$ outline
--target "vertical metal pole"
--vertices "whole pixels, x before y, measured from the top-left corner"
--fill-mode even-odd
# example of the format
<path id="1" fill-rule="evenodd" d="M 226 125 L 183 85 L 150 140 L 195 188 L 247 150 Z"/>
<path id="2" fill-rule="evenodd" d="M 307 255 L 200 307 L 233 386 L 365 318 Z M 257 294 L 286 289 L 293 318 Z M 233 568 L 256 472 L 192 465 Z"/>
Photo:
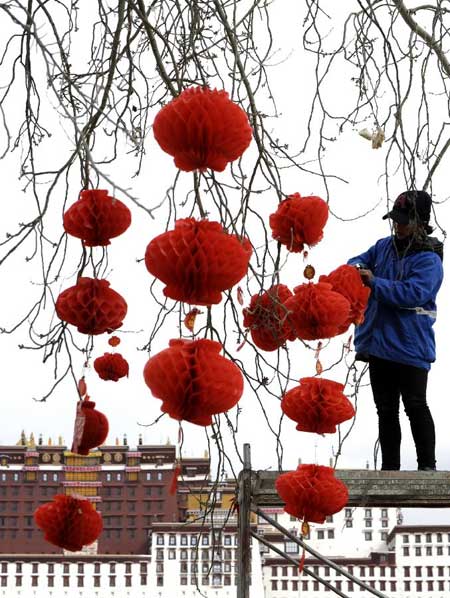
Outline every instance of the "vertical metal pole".
<path id="1" fill-rule="evenodd" d="M 251 557 L 250 534 L 250 517 L 251 495 L 251 461 L 250 444 L 246 443 L 243 448 L 244 458 L 244 466 L 238 478 L 238 565 L 237 598 L 249 598 L 250 582 L 250 567 Z"/>

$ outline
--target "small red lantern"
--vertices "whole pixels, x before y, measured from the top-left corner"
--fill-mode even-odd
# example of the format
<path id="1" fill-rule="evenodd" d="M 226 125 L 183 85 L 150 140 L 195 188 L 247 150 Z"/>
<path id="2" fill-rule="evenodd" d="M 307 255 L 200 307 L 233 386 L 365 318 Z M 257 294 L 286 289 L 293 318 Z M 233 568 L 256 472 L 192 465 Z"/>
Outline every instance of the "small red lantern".
<path id="1" fill-rule="evenodd" d="M 180 339 L 174 339 L 169 342 L 169 347 L 149 359 L 144 369 L 144 380 L 154 396 L 162 400 L 161 410 L 174 419 L 188 421 L 197 425 L 206 426 L 212 424 L 212 415 L 228 411 L 239 401 L 243 391 L 243 377 L 239 368 L 231 361 L 220 355 L 223 346 L 218 342 L 205 339 L 191 341 Z"/>
<path id="2" fill-rule="evenodd" d="M 292 329 L 288 316 L 288 311 L 284 304 L 287 299 L 293 295 L 286 285 L 280 284 L 272 287 L 260 294 L 253 295 L 251 299 L 249 307 L 243 310 L 244 318 L 243 325 L 250 329 L 252 339 L 256 346 L 265 351 L 274 351 L 283 345 L 286 341 L 295 339 L 295 333 Z"/>
<path id="3" fill-rule="evenodd" d="M 121 341 L 119 337 L 114 335 L 108 339 L 108 344 L 113 347 L 115 347 L 119 345 Z"/>
<path id="4" fill-rule="evenodd" d="M 296 430 L 318 434 L 335 433 L 337 425 L 351 418 L 355 415 L 354 407 L 343 393 L 344 385 L 331 380 L 314 377 L 307 377 L 300 379 L 300 385 L 285 393 L 281 402 L 282 411 L 291 419 L 297 422 Z"/>
<path id="5" fill-rule="evenodd" d="M 64 228 L 67 233 L 82 240 L 86 246 L 105 246 L 110 244 L 110 239 L 118 236 L 127 230 L 131 222 L 131 212 L 125 204 L 109 195 L 106 190 L 95 189 L 81 191 L 79 199 L 64 213 L 63 222 Z"/>
<path id="6" fill-rule="evenodd" d="M 71 452 L 83 455 L 87 455 L 91 449 L 102 445 L 108 435 L 109 427 L 108 421 L 105 415 L 94 409 L 96 403 L 90 400 L 87 394 L 83 400 L 78 402 L 75 421 L 73 442 Z"/>
<path id="7" fill-rule="evenodd" d="M 105 352 L 103 356 L 99 357 L 94 360 L 94 368 L 101 379 L 108 381 L 117 381 L 123 377 L 128 376 L 129 372 L 129 364 L 120 353 L 109 353 Z"/>
<path id="8" fill-rule="evenodd" d="M 80 277 L 76 285 L 67 289 L 60 294 L 56 302 L 56 312 L 59 318 L 77 327 L 78 331 L 85 334 L 94 335 L 110 332 L 120 327 L 127 312 L 127 305 L 122 296 L 110 288 L 110 284 L 107 280 L 84 277 Z"/>
<path id="9" fill-rule="evenodd" d="M 344 332 L 353 323 L 357 325 L 364 321 L 364 315 L 371 289 L 363 284 L 357 268 L 351 265 L 341 265 L 328 275 L 321 275 L 318 282 L 325 282 L 331 284 L 334 290 L 344 296 L 350 303 L 350 312 L 346 322 L 342 325 L 339 333 Z"/>
<path id="10" fill-rule="evenodd" d="M 328 207 L 326 202 L 318 196 L 311 196 L 301 197 L 299 193 L 293 193 L 280 203 L 275 213 L 271 214 L 269 221 L 273 238 L 282 244 L 286 246 L 289 251 L 297 253 L 303 251 L 305 245 L 312 246 L 318 243 L 323 237 L 323 229 L 328 219 Z"/>
<path id="11" fill-rule="evenodd" d="M 334 477 L 334 468 L 310 464 L 300 464 L 296 470 L 279 475 L 275 483 L 275 487 L 280 498 L 286 503 L 284 508 L 285 512 L 299 519 L 310 522 L 323 523 L 328 515 L 332 515 L 340 511 L 348 503 L 348 490 L 344 483 Z"/>
<path id="12" fill-rule="evenodd" d="M 294 295 L 286 300 L 285 307 L 291 312 L 289 319 L 298 338 L 305 340 L 314 340 L 336 336 L 344 323 L 348 318 L 350 311 L 350 302 L 339 293 L 335 292 L 329 283 L 318 282 L 320 283 L 307 283 L 297 286 L 294 290 Z"/>
<path id="13" fill-rule="evenodd" d="M 164 151 L 174 157 L 175 165 L 182 170 L 187 171 L 212 169 L 216 171 L 223 171 L 228 163 L 240 157 L 250 144 L 252 136 L 252 131 L 246 113 L 236 104 L 230 100 L 227 92 L 205 87 L 195 87 L 187 89 L 160 110 L 154 121 L 153 130 L 156 141 Z"/>
<path id="14" fill-rule="evenodd" d="M 44 504 L 37 508 L 34 514 L 34 519 L 38 527 L 44 531 L 46 540 L 52 544 L 69 551 L 79 551 L 85 546 L 93 543 L 99 536 L 103 527 L 101 515 L 96 511 L 94 507 L 88 500 L 67 495 L 55 495 L 52 501 Z"/>
<path id="15" fill-rule="evenodd" d="M 167 285 L 163 291 L 165 296 L 191 304 L 208 305 L 220 303 L 222 297 L 221 293 L 236 284 L 247 272 L 252 249 L 248 239 L 226 233 L 220 223 L 206 220 L 197 221 L 193 217 L 176 221 L 174 230 L 163 233 L 152 240 L 146 248 L 145 263 L 149 272 Z"/>

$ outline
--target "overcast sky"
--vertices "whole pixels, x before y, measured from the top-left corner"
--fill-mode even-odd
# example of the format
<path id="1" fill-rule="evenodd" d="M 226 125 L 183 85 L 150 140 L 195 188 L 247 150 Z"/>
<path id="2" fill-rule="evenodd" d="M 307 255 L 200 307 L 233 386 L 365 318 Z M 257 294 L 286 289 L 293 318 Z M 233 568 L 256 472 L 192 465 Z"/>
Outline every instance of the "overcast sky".
<path id="1" fill-rule="evenodd" d="M 116 383 L 100 381 L 92 369 L 86 372 L 88 390 L 100 410 L 107 414 L 110 424 L 109 443 L 126 433 L 130 444 L 135 445 L 141 432 L 145 443 L 177 442 L 179 424 L 165 416 L 156 426 L 144 427 L 160 415 L 160 401 L 153 398 L 143 381 L 142 373 L 148 354 L 138 349 L 145 345 L 157 308 L 147 292 L 151 279 L 142 261 L 147 243 L 166 226 L 166 214 L 161 210 L 153 222 L 133 205 L 126 201 L 132 211 L 134 223 L 126 233 L 113 241 L 110 247 L 108 277 L 113 288 L 125 296 L 129 306 L 118 349 L 130 362 L 130 377 Z M 330 181 L 330 205 L 335 216 L 331 215 L 322 242 L 310 251 L 310 260 L 319 275 L 327 273 L 370 246 L 379 238 L 390 234 L 389 223 L 380 219 L 387 209 L 384 183 L 379 180 L 386 156 L 384 147 L 376 151 L 357 132 L 362 126 L 345 131 L 327 150 L 326 162 L 330 169 L 348 182 Z M 51 368 L 43 368 L 41 352 L 17 348 L 21 344 L 28 345 L 26 330 L 23 326 L 13 335 L 0 335 L 3 407 L 1 413 L 0 444 L 16 443 L 22 429 L 55 441 L 60 434 L 70 446 L 76 402 L 73 381 L 65 380 L 45 403 L 37 402 L 52 384 Z M 274 134 L 294 149 L 299 146 L 312 89 L 312 63 L 300 48 L 301 17 L 292 0 L 281 11 L 273 10 L 274 47 L 280 47 L 270 75 L 280 115 L 273 123 Z M 429 377 L 429 404 L 436 424 L 438 469 L 450 469 L 448 370 L 450 315 L 446 307 L 450 302 L 447 276 L 438 297 L 438 316 L 436 326 L 437 358 Z M 107 172 L 120 186 L 127 187 L 148 206 L 158 203 L 175 173 L 172 158 L 161 151 L 149 133 L 143 169 L 139 177 L 131 178 L 134 169 L 132 157 L 126 156 Z M 33 250 L 29 243 L 4 265 L 1 272 L 2 304 L 0 327 L 8 328 L 26 312 L 32 298 L 40 292 L 38 263 L 24 260 Z M 356 423 L 344 446 L 338 467 L 364 468 L 367 462 L 373 467 L 373 447 L 377 437 L 377 419 L 366 375 L 358 400 Z M 276 439 L 268 430 L 255 396 L 247 390 L 242 398 L 237 446 L 250 441 L 254 468 L 276 468 Z M 282 428 L 284 468 L 294 468 L 298 460 L 328 464 L 337 447 L 337 436 L 320 437 L 295 431 L 295 424 L 284 418 Z M 32 190 L 22 191 L 23 182 L 18 181 L 18 152 L 0 162 L 5 209 L 0 223 L 1 239 L 29 214 Z M 318 177 L 286 170 L 282 186 L 289 193 L 324 195 L 323 181 Z M 185 422 L 183 455 L 202 456 L 208 445 L 205 430 Z M 314 354 L 298 345 L 292 351 L 292 377 L 297 378 L 315 374 Z M 416 469 L 416 457 L 408 423 L 402 411 L 402 469 Z M 282 282 L 291 287 L 304 281 L 301 275 L 304 265 L 299 256 L 288 256 Z M 69 266 L 61 283 L 61 290 L 73 284 L 81 244 L 71 237 L 68 246 Z M 268 191 L 252 198 L 253 208 L 266 219 L 277 207 L 276 195 Z M 332 365 L 352 330 L 331 342 L 320 356 L 324 368 Z M 65 150 L 66 136 L 62 128 L 57 136 L 42 142 L 48 156 Z M 159 334 L 154 350 L 165 348 L 169 338 L 178 336 L 175 317 Z M 334 76 L 336 88 L 336 109 L 350 91 L 341 85 L 342 72 Z M 437 175 L 433 198 L 439 201 L 446 199 L 447 190 L 442 176 Z M 268 417 L 275 422 L 279 420 L 279 403 L 273 400 L 264 404 Z M 110 348 L 105 334 L 95 339 L 94 358 Z M 440 222 L 445 224 L 450 218 L 448 203 L 441 203 L 436 210 Z M 222 432 L 231 457 L 238 471 L 232 440 L 223 422 Z M 405 189 L 400 171 L 389 183 L 396 195 Z M 61 212 L 52 215 L 55 239 L 62 231 Z M 332 370 L 330 377 L 342 382 L 347 368 L 339 367 Z M 180 190 L 191 184 L 191 174 L 181 174 Z M 236 356 L 243 360 L 252 358 L 251 351 L 246 347 Z M 213 308 L 213 317 L 221 318 L 219 306 Z M 49 92 L 47 110 L 51 110 L 52 98 Z M 286 21 L 286 11 L 297 16 Z M 243 304 L 247 305 L 250 297 L 246 293 Z M 76 190 L 67 204 L 76 200 Z M 76 356 L 80 371 L 83 362 Z M 255 151 L 254 141 L 248 155 Z"/>

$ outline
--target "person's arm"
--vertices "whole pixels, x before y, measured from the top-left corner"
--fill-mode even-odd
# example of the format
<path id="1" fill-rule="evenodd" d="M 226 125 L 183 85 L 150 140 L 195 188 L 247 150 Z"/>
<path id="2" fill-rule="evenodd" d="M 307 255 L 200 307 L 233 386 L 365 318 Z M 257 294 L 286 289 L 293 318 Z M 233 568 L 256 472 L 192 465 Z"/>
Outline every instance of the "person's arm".
<path id="1" fill-rule="evenodd" d="M 372 290 L 372 296 L 377 300 L 384 303 L 398 307 L 418 307 L 423 305 L 428 301 L 434 298 L 442 283 L 443 274 L 442 263 L 438 256 L 430 252 L 424 252 L 416 255 L 415 260 L 414 268 L 406 280 L 390 280 L 374 276 L 370 279 L 370 286 Z"/>
<path id="2" fill-rule="evenodd" d="M 365 269 L 371 270 L 374 268 L 375 262 L 376 248 L 376 244 L 364 252 L 357 256 L 350 258 L 347 262 L 347 264 L 352 265 L 356 265 L 356 264 L 360 265 Z"/>

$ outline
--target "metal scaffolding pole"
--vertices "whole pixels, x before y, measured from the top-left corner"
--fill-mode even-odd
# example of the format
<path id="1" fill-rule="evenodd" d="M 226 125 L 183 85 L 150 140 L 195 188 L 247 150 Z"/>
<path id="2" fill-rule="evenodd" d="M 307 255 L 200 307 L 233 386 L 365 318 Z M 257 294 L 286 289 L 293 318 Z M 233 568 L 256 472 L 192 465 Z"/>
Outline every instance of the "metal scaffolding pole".
<path id="1" fill-rule="evenodd" d="M 250 536 L 251 480 L 251 461 L 250 444 L 246 443 L 243 448 L 244 461 L 242 470 L 238 479 L 238 524 L 239 528 L 238 547 L 238 569 L 237 592 L 237 598 L 249 598 L 250 582 L 250 569 L 251 555 Z"/>

